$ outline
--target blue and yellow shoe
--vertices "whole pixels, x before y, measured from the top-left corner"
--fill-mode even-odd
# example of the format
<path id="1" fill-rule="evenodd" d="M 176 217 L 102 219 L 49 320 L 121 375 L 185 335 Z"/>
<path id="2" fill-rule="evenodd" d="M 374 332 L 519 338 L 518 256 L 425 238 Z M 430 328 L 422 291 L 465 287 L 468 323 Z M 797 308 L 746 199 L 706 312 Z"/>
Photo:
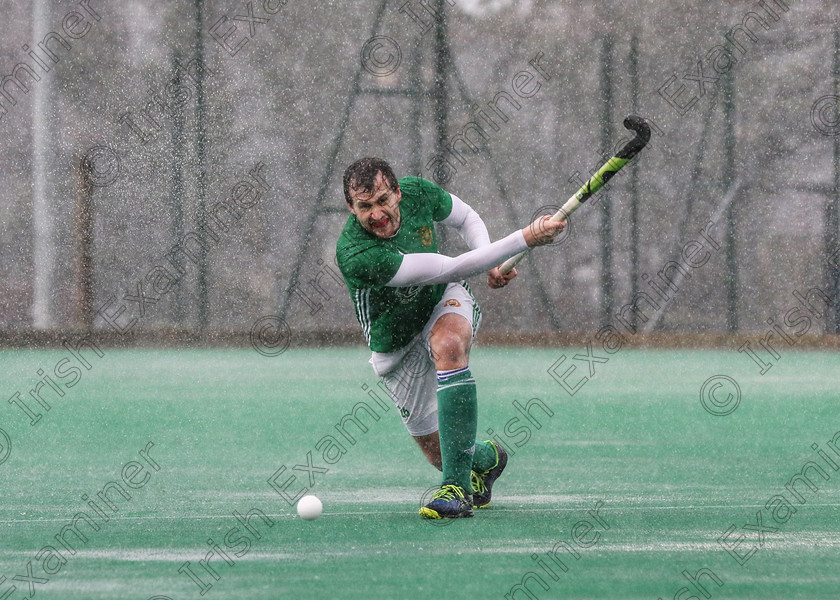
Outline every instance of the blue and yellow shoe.
<path id="1" fill-rule="evenodd" d="M 492 487 L 497 478 L 501 475 L 505 468 L 508 460 L 508 455 L 504 448 L 488 440 L 496 451 L 497 460 L 495 465 L 490 469 L 480 474 L 472 470 L 471 477 L 473 491 L 472 500 L 474 508 L 482 508 L 486 507 L 490 504 Z"/>
<path id="2" fill-rule="evenodd" d="M 419 509 L 419 514 L 428 519 L 436 519 L 459 518 L 473 517 L 472 502 L 472 498 L 462 487 L 452 484 L 444 483 L 436 493 L 432 496 L 432 500 L 427 504 Z"/>

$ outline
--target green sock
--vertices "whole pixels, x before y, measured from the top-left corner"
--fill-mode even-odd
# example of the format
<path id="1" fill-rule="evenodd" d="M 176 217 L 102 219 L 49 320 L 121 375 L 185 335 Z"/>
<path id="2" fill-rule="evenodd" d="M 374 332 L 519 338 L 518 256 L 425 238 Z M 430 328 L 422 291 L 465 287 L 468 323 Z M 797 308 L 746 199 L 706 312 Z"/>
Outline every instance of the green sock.
<path id="1" fill-rule="evenodd" d="M 472 493 L 470 474 L 473 467 L 474 457 L 477 447 L 475 440 L 477 428 L 477 398 L 475 382 L 468 367 L 447 371 L 438 371 L 438 388 L 437 392 L 438 404 L 439 435 L 443 468 L 443 481 L 461 486 L 468 493 Z M 487 455 L 482 448 L 482 460 Z"/>
<path id="2" fill-rule="evenodd" d="M 483 473 L 495 467 L 497 463 L 497 455 L 493 446 L 488 442 L 475 441 L 475 451 L 471 469 L 479 473 Z"/>

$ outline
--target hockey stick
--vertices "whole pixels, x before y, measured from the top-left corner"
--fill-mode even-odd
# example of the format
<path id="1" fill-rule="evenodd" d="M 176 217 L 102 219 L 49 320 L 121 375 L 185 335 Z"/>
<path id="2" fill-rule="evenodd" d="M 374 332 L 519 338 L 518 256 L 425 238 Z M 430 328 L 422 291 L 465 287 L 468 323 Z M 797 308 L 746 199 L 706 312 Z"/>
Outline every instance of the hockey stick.
<path id="1" fill-rule="evenodd" d="M 551 218 L 554 222 L 563 220 L 574 212 L 603 186 L 647 145 L 651 135 L 650 127 L 642 117 L 631 115 L 626 117 L 623 123 L 626 128 L 636 133 L 635 137 L 630 141 L 612 158 L 599 169 Z M 500 270 L 503 275 L 507 273 L 526 255 L 527 250 L 510 258 L 501 265 Z"/>

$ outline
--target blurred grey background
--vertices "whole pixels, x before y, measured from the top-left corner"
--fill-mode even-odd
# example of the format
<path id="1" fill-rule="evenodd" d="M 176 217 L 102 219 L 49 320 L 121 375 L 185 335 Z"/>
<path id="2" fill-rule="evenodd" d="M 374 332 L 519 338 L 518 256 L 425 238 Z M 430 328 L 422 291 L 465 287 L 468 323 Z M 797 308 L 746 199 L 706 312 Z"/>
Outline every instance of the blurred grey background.
<path id="1" fill-rule="evenodd" d="M 483 329 L 499 339 L 549 331 L 592 332 L 609 323 L 635 298 L 638 309 L 624 313 L 636 331 L 687 333 L 765 332 L 805 297 L 819 310 L 805 334 L 840 332 L 837 204 L 840 193 L 838 4 L 784 0 L 722 2 L 491 0 L 289 1 L 3 1 L 7 24 L 0 50 L 0 329 L 5 337 L 30 332 L 113 331 L 116 326 L 165 337 L 174 332 L 246 332 L 264 315 L 282 315 L 293 334 L 362 340 L 347 291 L 335 278 L 334 245 L 347 214 L 341 189 L 343 168 L 362 155 L 387 158 L 400 176 L 422 174 L 477 208 L 495 240 L 528 223 L 542 207 L 561 205 L 613 149 L 630 139 L 621 122 L 631 112 L 645 116 L 656 126 L 649 148 L 572 218 L 571 232 L 557 246 L 535 250 L 513 285 L 495 292 L 478 276 L 472 284 L 485 312 Z M 466 249 L 456 234 L 446 235 L 445 252 L 453 255 Z M 241 211 L 220 211 L 219 204 L 239 194 Z M 657 274 L 672 261 L 670 286 Z M 250 171 L 256 168 L 270 190 L 262 191 Z"/>

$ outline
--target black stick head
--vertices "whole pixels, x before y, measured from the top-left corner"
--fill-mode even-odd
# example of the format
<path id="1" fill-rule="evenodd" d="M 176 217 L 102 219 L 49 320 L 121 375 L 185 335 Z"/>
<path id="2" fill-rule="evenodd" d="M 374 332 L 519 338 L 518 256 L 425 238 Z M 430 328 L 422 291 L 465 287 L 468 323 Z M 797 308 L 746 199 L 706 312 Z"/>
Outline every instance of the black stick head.
<path id="1" fill-rule="evenodd" d="M 630 160 L 646 146 L 650 139 L 651 133 L 650 127 L 642 117 L 634 115 L 628 115 L 622 124 L 628 129 L 634 132 L 637 135 L 621 149 L 615 157 Z"/>

